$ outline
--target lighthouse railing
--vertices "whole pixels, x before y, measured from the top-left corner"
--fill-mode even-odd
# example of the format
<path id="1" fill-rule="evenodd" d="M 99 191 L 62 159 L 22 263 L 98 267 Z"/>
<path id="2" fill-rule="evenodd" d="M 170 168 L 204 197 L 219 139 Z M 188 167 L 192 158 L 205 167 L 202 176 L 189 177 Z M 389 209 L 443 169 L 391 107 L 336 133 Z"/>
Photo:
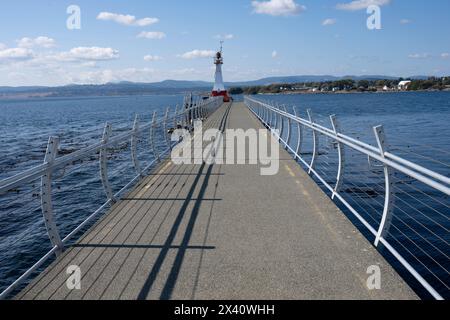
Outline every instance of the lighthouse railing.
<path id="1" fill-rule="evenodd" d="M 377 145 L 371 145 L 342 133 L 335 115 L 329 116 L 329 127 L 316 121 L 311 110 L 307 110 L 308 119 L 300 117 L 298 111 L 294 106 L 292 114 L 284 107 L 247 96 L 243 99 L 248 108 L 279 141 L 330 196 L 338 204 L 355 218 L 355 222 L 376 247 L 385 252 L 389 252 L 403 268 L 407 270 L 430 295 L 436 299 L 443 299 L 442 292 L 449 296 L 450 290 L 450 266 L 449 251 L 450 204 L 448 198 L 450 194 L 450 178 L 399 156 L 392 152 L 382 125 L 372 128 Z M 297 133 L 297 144 L 291 135 Z M 308 137 L 310 150 L 305 149 Z M 421 192 L 421 187 L 430 192 Z"/>
<path id="2" fill-rule="evenodd" d="M 169 155 L 172 148 L 180 141 L 172 141 L 169 137 L 170 133 L 177 129 L 193 130 L 193 122 L 198 119 L 205 119 L 224 103 L 222 97 L 211 97 L 207 99 L 185 99 L 183 108 L 175 108 L 172 114 L 167 109 L 164 115 L 160 116 L 155 112 L 150 122 L 144 123 L 136 114 L 132 129 L 113 136 L 111 124 L 106 122 L 101 140 L 82 149 L 66 155 L 59 156 L 60 139 L 56 137 L 50 137 L 42 164 L 0 181 L 0 205 L 13 209 L 0 211 L 0 218 L 18 215 L 17 206 L 20 210 L 25 193 L 18 193 L 19 188 L 30 189 L 26 194 L 31 194 L 40 198 L 40 204 L 43 220 L 52 248 L 30 267 L 0 294 L 0 300 L 8 297 L 42 266 L 51 258 L 62 254 L 67 246 L 88 226 L 108 208 L 121 199 L 140 181 L 160 162 Z M 64 177 L 75 172 L 72 167 L 84 166 L 86 158 L 98 160 L 99 170 L 99 175 L 106 197 L 106 201 L 80 224 L 63 237 L 59 229 L 52 202 L 54 194 L 57 190 L 53 190 L 54 185 Z M 132 160 L 128 163 L 135 171 L 135 176 L 118 191 L 113 193 L 112 183 L 108 175 L 111 171 L 109 167 L 116 157 L 111 156 L 112 152 L 125 152 L 129 147 Z M 20 243 L 30 231 L 26 231 L 13 240 L 4 237 L 2 247 L 7 248 Z M 151 150 L 152 158 L 146 159 L 148 164 L 143 166 L 137 150 Z M 9 200 L 16 192 L 19 199 L 6 203 L 2 200 L 2 196 Z M 137 145 L 142 145 L 145 135 L 150 145 L 138 149 Z M 159 147 L 165 150 L 159 151 L 156 145 L 158 137 Z M 86 176 L 87 182 L 92 181 L 92 176 Z"/>

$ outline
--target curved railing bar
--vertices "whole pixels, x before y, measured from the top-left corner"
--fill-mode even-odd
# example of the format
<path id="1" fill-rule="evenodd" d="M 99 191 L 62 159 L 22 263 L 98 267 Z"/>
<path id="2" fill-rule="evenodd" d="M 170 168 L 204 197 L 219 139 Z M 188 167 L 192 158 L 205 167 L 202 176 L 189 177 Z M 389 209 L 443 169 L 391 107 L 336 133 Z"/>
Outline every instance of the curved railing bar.
<path id="1" fill-rule="evenodd" d="M 291 137 L 292 139 L 291 132 L 291 120 L 292 119 L 288 118 L 287 129 L 287 136 L 286 141 L 289 146 L 291 143 Z M 286 106 L 284 106 L 284 111 L 287 112 Z"/>
<path id="2" fill-rule="evenodd" d="M 383 137 L 382 127 L 374 127 L 375 133 L 379 145 L 379 149 L 361 142 L 353 143 L 351 138 L 341 134 L 336 134 L 337 128 L 332 130 L 300 118 L 296 115 L 289 114 L 257 100 L 245 96 L 245 102 L 254 115 L 259 119 L 263 121 L 254 111 L 248 102 L 253 102 L 270 110 L 293 120 L 307 127 L 324 135 L 334 139 L 339 143 L 369 156 L 382 163 L 385 168 L 385 174 L 386 196 L 384 209 L 381 222 L 377 231 L 343 198 L 340 193 L 321 177 L 321 175 L 309 164 L 285 141 L 279 136 L 280 141 L 289 149 L 332 194 L 364 225 L 375 238 L 375 246 L 381 243 L 410 273 L 436 300 L 443 300 L 443 298 L 414 268 L 411 264 L 404 259 L 395 248 L 391 246 L 384 236 L 389 228 L 394 198 L 391 171 L 393 169 L 397 170 L 442 192 L 448 195 L 449 191 L 447 187 L 420 174 L 407 168 L 402 167 L 400 162 L 398 164 L 386 158 L 389 154 L 385 149 L 385 140 Z M 426 169 L 416 165 L 418 168 L 425 169 L 420 172 L 426 172 Z M 378 155 L 373 151 L 378 150 Z"/>
<path id="3" fill-rule="evenodd" d="M 295 152 L 296 158 L 299 158 L 300 153 L 301 155 L 301 150 L 303 142 L 303 128 L 300 122 L 296 122 L 297 124 L 297 135 L 298 133 L 297 146 Z M 297 111 L 295 107 L 293 107 L 294 113 L 296 117 L 298 116 L 297 113 Z"/>
<path id="4" fill-rule="evenodd" d="M 256 103 L 260 103 L 274 112 L 281 113 L 286 117 L 289 117 L 293 120 L 302 124 L 302 125 L 344 144 L 349 147 L 366 155 L 382 163 L 392 167 L 396 170 L 409 176 L 423 183 L 448 195 L 450 195 L 450 188 L 436 181 L 434 181 L 423 175 L 428 175 L 433 178 L 436 176 L 436 180 L 443 181 L 446 185 L 449 180 L 450 179 L 435 172 L 433 176 L 428 174 L 429 170 L 421 166 L 414 164 L 414 172 L 412 169 L 404 167 L 403 164 L 410 162 L 403 159 L 403 161 L 397 163 L 395 159 L 390 159 L 390 152 L 385 153 L 385 158 L 381 157 L 377 148 L 360 141 L 357 143 L 353 141 L 354 139 L 342 134 L 337 135 L 330 129 L 322 129 L 325 128 L 317 124 L 316 124 L 282 111 L 275 111 L 276 109 L 257 100 L 247 98 L 247 99 Z"/>
<path id="5" fill-rule="evenodd" d="M 4 180 L 0 181 L 0 195 L 1 195 L 21 185 L 37 180 L 45 173 L 47 166 L 43 164 L 41 164 Z M 104 145 L 100 142 L 99 142 L 87 147 L 67 155 L 65 155 L 55 159 L 52 165 L 53 171 L 64 167 L 91 155 L 99 152 Z M 130 139 L 134 131 L 129 131 L 110 138 L 108 142 L 105 146 L 110 147 Z M 186 115 L 194 109 L 201 106 L 189 108 L 181 111 L 179 115 Z M 152 124 L 147 124 L 140 127 L 141 132 L 151 128 Z M 206 100 L 204 105 L 209 105 L 213 103 L 218 99 L 212 98 L 207 100 Z M 157 119 L 155 124 L 158 126 L 163 123 L 164 119 Z M 169 120 L 170 120 L 175 117 L 170 117 Z"/>
<path id="6" fill-rule="evenodd" d="M 319 152 L 319 137 L 316 130 L 313 130 L 313 136 L 312 134 L 313 140 L 313 149 L 311 161 L 308 167 L 309 167 L 309 172 L 307 173 L 311 174 L 312 171 L 315 167 L 315 162 L 318 156 Z M 314 121 L 312 111 L 311 109 L 307 109 L 307 113 L 309 118 L 310 123 L 314 124 Z"/>
<path id="7" fill-rule="evenodd" d="M 138 157 L 137 156 L 137 147 L 139 135 L 140 128 L 139 127 L 139 116 L 137 115 L 136 114 L 135 118 L 132 131 L 131 140 L 131 154 L 133 166 L 135 170 L 138 175 L 142 176 L 142 172 Z"/>
<path id="8" fill-rule="evenodd" d="M 107 145 L 109 141 L 111 133 L 111 125 L 108 123 L 105 124 L 104 132 L 102 138 L 102 147 L 99 154 L 100 170 L 100 176 L 101 180 L 107 199 L 111 201 L 111 202 L 115 202 L 116 200 L 113 193 L 111 185 L 109 180 L 107 166 Z"/>
<path id="9" fill-rule="evenodd" d="M 341 142 L 337 142 L 338 152 L 338 170 L 336 179 L 336 183 L 333 192 L 332 199 L 334 199 L 336 194 L 339 193 L 343 182 L 343 176 L 345 164 L 345 157 L 344 146 Z M 334 133 L 337 135 L 339 134 L 340 128 L 339 124 L 335 115 L 331 115 L 330 118 Z"/>

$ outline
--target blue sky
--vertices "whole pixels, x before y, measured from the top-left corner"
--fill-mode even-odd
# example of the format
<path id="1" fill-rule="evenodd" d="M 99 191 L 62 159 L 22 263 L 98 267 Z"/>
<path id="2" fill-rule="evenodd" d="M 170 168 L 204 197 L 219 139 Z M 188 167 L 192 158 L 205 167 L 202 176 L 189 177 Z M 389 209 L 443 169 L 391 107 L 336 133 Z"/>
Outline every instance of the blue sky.
<path id="1" fill-rule="evenodd" d="M 41 85 L 62 85 L 72 83 L 103 83 L 113 81 L 126 81 L 153 82 L 168 79 L 202 80 L 213 81 L 213 69 L 211 55 L 219 46 L 219 38 L 225 39 L 224 50 L 225 61 L 224 72 L 225 81 L 250 80 L 268 76 L 289 75 L 350 75 L 379 74 L 397 76 L 426 75 L 450 75 L 450 0 L 267 0 L 256 1 L 248 0 L 163 0 L 91 1 L 79 0 L 2 1 L 0 5 L 0 86 Z M 368 16 L 366 9 L 369 4 L 377 4 L 381 10 L 381 30 L 369 30 L 366 23 Z M 70 30 L 66 27 L 67 7 L 74 4 L 81 9 L 81 29 Z"/>

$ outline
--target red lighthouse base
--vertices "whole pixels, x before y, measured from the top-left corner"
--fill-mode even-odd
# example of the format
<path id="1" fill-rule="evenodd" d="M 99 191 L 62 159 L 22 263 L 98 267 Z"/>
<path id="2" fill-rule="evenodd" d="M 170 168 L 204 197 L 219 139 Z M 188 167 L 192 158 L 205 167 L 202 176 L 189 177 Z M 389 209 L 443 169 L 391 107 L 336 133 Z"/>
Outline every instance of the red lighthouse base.
<path id="1" fill-rule="evenodd" d="M 212 91 L 212 96 L 215 97 L 221 96 L 225 97 L 223 99 L 224 102 L 230 102 L 230 98 L 227 91 Z"/>

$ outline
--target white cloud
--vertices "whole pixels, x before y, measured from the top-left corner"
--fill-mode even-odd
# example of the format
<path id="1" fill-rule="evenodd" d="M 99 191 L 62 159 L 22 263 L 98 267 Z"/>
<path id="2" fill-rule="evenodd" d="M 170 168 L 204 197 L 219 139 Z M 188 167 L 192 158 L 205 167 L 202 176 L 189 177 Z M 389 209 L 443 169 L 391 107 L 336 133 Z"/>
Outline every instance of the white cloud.
<path id="1" fill-rule="evenodd" d="M 0 43 L 0 50 L 2 50 L 6 48 L 6 45 L 2 43 Z"/>
<path id="2" fill-rule="evenodd" d="M 18 46 L 22 48 L 28 48 L 37 47 L 50 48 L 54 47 L 56 44 L 55 40 L 51 38 L 44 36 L 40 36 L 38 37 L 33 39 L 28 37 L 25 37 L 19 40 L 17 40 Z"/>
<path id="3" fill-rule="evenodd" d="M 81 65 L 82 67 L 95 68 L 97 67 L 97 62 L 95 61 L 86 61 L 88 62 L 83 62 Z"/>
<path id="4" fill-rule="evenodd" d="M 328 26 L 336 24 L 337 20 L 332 18 L 328 18 L 330 19 L 325 19 L 322 23 L 323 26 Z"/>
<path id="5" fill-rule="evenodd" d="M 275 16 L 284 16 L 295 15 L 300 13 L 306 10 L 305 6 L 297 4 L 294 0 L 270 0 L 268 1 L 252 1 L 253 12 L 259 14 L 265 14 Z"/>
<path id="6" fill-rule="evenodd" d="M 137 37 L 139 38 L 154 39 L 162 39 L 166 37 L 166 35 L 164 32 L 154 31 L 141 31 L 143 32 L 139 33 Z"/>
<path id="7" fill-rule="evenodd" d="M 162 60 L 162 57 L 155 55 L 146 55 L 145 57 L 144 55 L 144 60 L 147 61 L 158 61 Z"/>
<path id="8" fill-rule="evenodd" d="M 151 25 L 156 23 L 159 22 L 159 18 L 153 18 L 145 17 L 147 18 L 137 19 L 135 16 L 131 15 L 118 14 L 114 13 L 106 12 L 101 12 L 97 17 L 98 20 L 111 21 L 113 21 L 120 24 L 128 26 L 137 26 L 142 27 Z"/>
<path id="9" fill-rule="evenodd" d="M 427 53 L 420 54 L 416 53 L 417 54 L 410 54 L 408 57 L 408 58 L 413 59 L 426 59 L 431 57 L 431 54 Z"/>
<path id="10" fill-rule="evenodd" d="M 79 72 L 70 74 L 68 82 L 78 84 L 102 84 L 112 82 L 126 81 L 139 82 L 147 82 L 154 81 L 157 75 L 155 70 L 151 68 L 127 68 L 123 69 L 107 69 L 91 71 Z"/>
<path id="11" fill-rule="evenodd" d="M 408 19 L 402 19 L 400 20 L 400 24 L 406 25 L 404 24 L 410 24 L 412 21 Z"/>
<path id="12" fill-rule="evenodd" d="M 26 60 L 31 59 L 35 56 L 32 50 L 25 48 L 8 48 L 10 49 L 6 49 L 0 50 L 0 61 L 3 60 Z"/>
<path id="13" fill-rule="evenodd" d="M 450 53 L 442 53 L 441 56 L 441 58 L 446 59 L 450 58 Z"/>
<path id="14" fill-rule="evenodd" d="M 383 6 L 388 4 L 392 1 L 390 0 L 357 0 L 347 3 L 341 3 L 336 6 L 336 8 L 340 10 L 355 11 L 367 9 L 368 7 L 372 5 Z"/>
<path id="15" fill-rule="evenodd" d="M 62 52 L 56 55 L 55 58 L 60 61 L 82 61 L 86 60 L 97 61 L 101 61 L 117 59 L 119 58 L 119 52 L 116 50 L 111 48 L 91 47 L 76 47 L 67 52 Z"/>
<path id="16" fill-rule="evenodd" d="M 273 51 L 271 55 L 273 57 L 271 58 L 275 58 L 274 59 L 278 57 L 278 52 L 277 51 Z"/>
<path id="17" fill-rule="evenodd" d="M 111 82 L 127 81 L 138 82 L 151 82 L 160 81 L 168 79 L 177 79 L 182 80 L 187 78 L 191 79 L 194 77 L 202 78 L 210 76 L 211 72 L 208 70 L 199 70 L 192 68 L 169 70 L 159 70 L 151 68 L 127 68 L 123 69 L 108 69 L 73 73 L 69 74 L 66 81 L 69 83 L 88 84 L 101 84 Z"/>
<path id="18" fill-rule="evenodd" d="M 192 51 L 184 53 L 185 54 L 179 55 L 179 56 L 184 59 L 206 58 L 210 58 L 215 56 L 215 51 L 211 50 L 199 50 L 197 49 Z"/>
<path id="19" fill-rule="evenodd" d="M 232 34 L 225 34 L 223 35 L 219 34 L 213 37 L 216 39 L 221 40 L 230 40 L 234 38 L 234 35 Z"/>

